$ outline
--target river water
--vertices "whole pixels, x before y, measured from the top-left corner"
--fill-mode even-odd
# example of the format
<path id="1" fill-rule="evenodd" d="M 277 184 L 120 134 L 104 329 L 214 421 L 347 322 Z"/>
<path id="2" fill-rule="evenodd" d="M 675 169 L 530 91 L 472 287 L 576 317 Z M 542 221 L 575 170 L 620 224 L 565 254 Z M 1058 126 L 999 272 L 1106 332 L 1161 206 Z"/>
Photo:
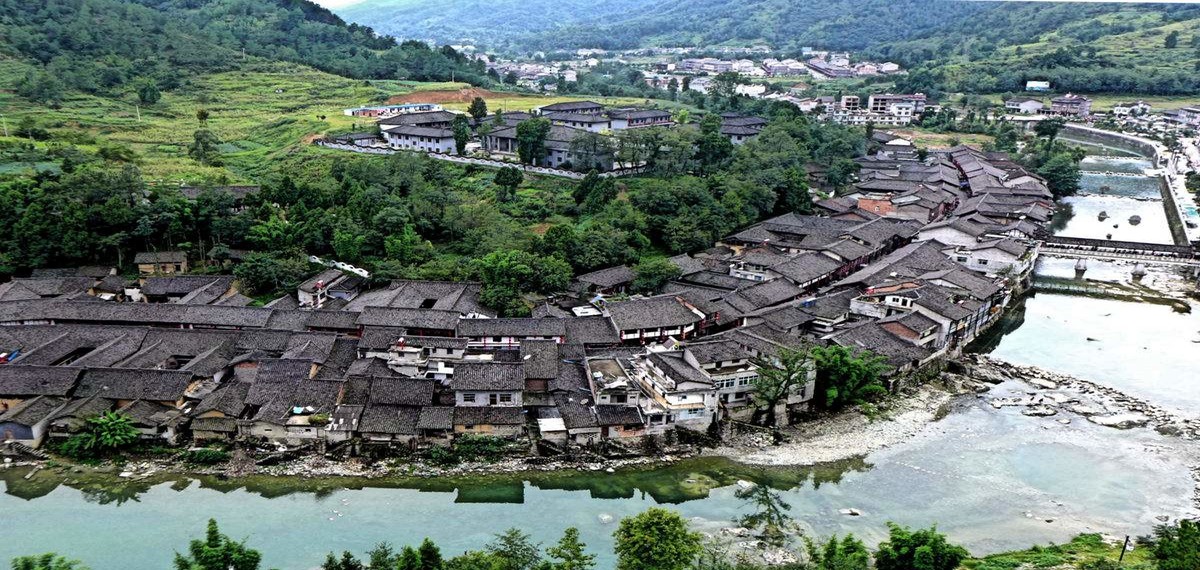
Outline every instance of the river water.
<path id="1" fill-rule="evenodd" d="M 1172 518 L 1200 515 L 1188 500 L 1195 486 L 1186 465 L 1200 453 L 1194 446 L 1142 429 L 1123 431 L 1096 426 L 1077 418 L 1065 426 L 1050 418 L 1026 418 L 1015 408 L 994 409 L 982 399 L 960 398 L 952 412 L 906 443 L 850 462 L 815 469 L 747 467 L 716 458 L 693 459 L 655 470 L 503 476 L 418 481 L 298 480 L 247 479 L 234 482 L 178 477 L 136 482 L 43 472 L 26 481 L 24 470 L 0 469 L 0 512 L 8 525 L 0 543 L 0 563 L 14 556 L 52 550 L 87 561 L 94 569 L 162 570 L 190 538 L 202 536 L 205 520 L 215 516 L 225 531 L 264 552 L 264 567 L 297 570 L 315 568 L 329 550 L 350 550 L 361 554 L 380 541 L 412 545 L 429 535 L 450 555 L 481 546 L 506 527 L 519 527 L 546 544 L 556 540 L 565 526 L 577 526 L 604 569 L 612 568 L 611 536 L 616 520 L 654 505 L 668 505 L 688 517 L 702 530 L 714 532 L 751 508 L 733 496 L 739 479 L 751 480 L 779 488 L 797 517 L 814 536 L 853 532 L 873 543 L 883 538 L 886 520 L 913 525 L 934 524 L 978 554 L 1067 539 L 1082 531 L 1146 534 L 1163 514 Z M 1043 367 L 1108 384 L 1185 414 L 1200 411 L 1199 316 L 1176 313 L 1166 306 L 1040 293 L 1028 298 L 982 346 L 998 358 Z M 1105 194 L 1074 197 L 1075 214 L 1063 231 L 1097 238 L 1093 212 L 1103 207 L 1125 227 L 1123 238 L 1163 235 L 1151 210 L 1162 205 L 1149 199 L 1150 185 L 1141 180 L 1088 174 L 1084 186 Z M 1142 165 L 1136 158 L 1090 159 L 1084 167 L 1100 172 L 1132 172 Z M 1069 271 L 1071 264 L 1048 259 L 1039 264 L 1039 272 L 1054 276 Z M 997 387 L 990 396 L 1018 395 L 1028 388 L 1008 384 Z M 1129 229 L 1126 217 L 1136 212 L 1144 218 L 1141 226 Z M 1115 266 L 1107 274 L 1119 281 L 1127 268 Z M 859 509 L 860 517 L 839 514 L 845 508 Z"/>
<path id="2" fill-rule="evenodd" d="M 1056 233 L 1065 236 L 1165 244 L 1174 244 L 1161 195 L 1159 178 L 1141 174 L 1153 166 L 1149 160 L 1133 157 L 1089 156 L 1081 164 L 1080 194 L 1062 200 L 1068 207 L 1062 209 L 1063 216 L 1058 222 L 1061 227 Z"/>

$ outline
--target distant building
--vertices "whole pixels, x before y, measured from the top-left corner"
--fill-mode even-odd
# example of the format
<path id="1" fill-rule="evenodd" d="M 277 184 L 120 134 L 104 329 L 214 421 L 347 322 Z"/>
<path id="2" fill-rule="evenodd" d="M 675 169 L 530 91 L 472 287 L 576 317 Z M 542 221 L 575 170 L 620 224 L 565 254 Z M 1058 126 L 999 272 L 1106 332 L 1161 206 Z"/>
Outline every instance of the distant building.
<path id="1" fill-rule="evenodd" d="M 135 257 L 135 263 L 138 267 L 139 274 L 144 276 L 158 274 L 186 273 L 188 269 L 187 254 L 182 251 L 164 251 L 160 252 L 140 252 Z"/>
<path id="2" fill-rule="evenodd" d="M 1112 114 L 1119 117 L 1130 116 L 1141 116 L 1149 113 L 1152 105 L 1140 100 L 1136 102 L 1118 103 L 1113 106 L 1112 110 Z"/>
<path id="3" fill-rule="evenodd" d="M 1051 113 L 1056 115 L 1069 116 L 1086 117 L 1090 115 L 1092 101 L 1088 98 L 1084 96 L 1068 93 L 1066 95 L 1052 99 L 1051 109 Z"/>
<path id="4" fill-rule="evenodd" d="M 1041 112 L 1045 107 L 1044 103 L 1040 100 L 1031 98 L 1013 98 L 1005 102 L 1005 108 L 1009 113 L 1020 114 L 1035 114 Z"/>
<path id="5" fill-rule="evenodd" d="M 1026 91 L 1041 92 L 1050 91 L 1050 81 L 1028 81 L 1025 89 Z"/>

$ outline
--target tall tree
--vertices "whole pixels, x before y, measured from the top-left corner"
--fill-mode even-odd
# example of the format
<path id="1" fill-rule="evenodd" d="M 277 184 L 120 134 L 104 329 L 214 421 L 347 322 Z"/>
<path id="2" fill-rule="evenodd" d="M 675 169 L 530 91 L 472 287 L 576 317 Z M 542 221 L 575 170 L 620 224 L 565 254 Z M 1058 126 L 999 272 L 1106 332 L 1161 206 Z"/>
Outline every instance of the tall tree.
<path id="1" fill-rule="evenodd" d="M 493 181 L 502 191 L 497 197 L 498 201 L 504 202 L 510 199 L 514 196 L 517 189 L 524 179 L 524 175 L 520 169 L 515 167 L 503 167 L 495 173 Z"/>
<path id="2" fill-rule="evenodd" d="M 148 105 L 152 105 L 158 102 L 161 98 L 161 93 L 156 82 L 152 79 L 146 79 L 138 86 L 137 93 L 138 98 L 141 104 Z"/>
<path id="3" fill-rule="evenodd" d="M 1200 568 L 1200 522 L 1185 520 L 1181 520 L 1177 525 L 1161 525 L 1156 528 L 1154 534 L 1154 556 L 1158 563 L 1158 570 L 1189 570 Z"/>
<path id="4" fill-rule="evenodd" d="M 485 100 L 480 97 L 474 97 L 467 110 L 468 114 L 477 122 L 483 119 L 488 113 L 488 107 Z"/>
<path id="5" fill-rule="evenodd" d="M 223 165 L 219 148 L 221 141 L 213 132 L 207 129 L 200 129 L 194 132 L 193 141 L 188 148 L 188 153 L 189 157 L 203 165 L 218 167 Z"/>
<path id="6" fill-rule="evenodd" d="M 617 570 L 684 570 L 690 567 L 702 550 L 701 535 L 689 529 L 687 523 L 678 513 L 660 508 L 650 508 L 645 512 L 622 519 L 614 535 L 616 543 L 614 549 L 618 557 Z"/>
<path id="7" fill-rule="evenodd" d="M 594 132 L 586 131 L 578 134 L 570 141 L 569 150 L 573 168 L 580 171 L 593 170 L 604 170 L 609 166 L 615 149 L 610 137 Z"/>
<path id="8" fill-rule="evenodd" d="M 565 531 L 563 536 L 557 544 L 546 549 L 547 555 L 553 560 L 545 570 L 590 570 L 595 568 L 595 555 L 586 553 L 586 544 L 580 541 L 579 530 L 574 527 L 569 527 Z"/>
<path id="9" fill-rule="evenodd" d="M 1082 175 L 1078 161 L 1070 155 L 1065 153 L 1056 153 L 1038 168 L 1037 173 L 1046 179 L 1048 187 L 1056 198 L 1066 197 L 1079 192 Z"/>
<path id="10" fill-rule="evenodd" d="M 679 267 L 666 258 L 654 258 L 641 261 L 633 269 L 635 276 L 632 286 L 635 291 L 653 294 L 659 292 L 670 280 L 680 277 L 681 271 Z"/>
<path id="11" fill-rule="evenodd" d="M 882 382 L 882 376 L 889 368 L 884 358 L 865 350 L 858 350 L 838 345 L 824 347 L 814 347 L 811 351 L 817 372 L 817 395 L 822 399 L 824 407 L 831 409 L 837 409 L 849 404 L 854 404 L 879 397 L 888 393 Z"/>
<path id="12" fill-rule="evenodd" d="M 1053 118 L 1040 121 L 1034 124 L 1034 131 L 1037 136 L 1046 138 L 1050 141 L 1054 140 L 1067 122 L 1061 118 Z"/>
<path id="13" fill-rule="evenodd" d="M 809 381 L 810 372 L 814 369 L 811 346 L 806 343 L 797 348 L 783 347 L 774 358 L 761 358 L 755 359 L 758 374 L 752 381 L 753 390 L 752 397 L 755 408 L 753 422 L 773 428 L 777 423 L 777 406 Z"/>
<path id="14" fill-rule="evenodd" d="M 551 130 L 551 123 L 548 118 L 540 117 L 523 121 L 517 125 L 516 132 L 518 157 L 524 163 L 534 165 L 540 164 L 547 157 L 547 150 L 545 144 Z"/>
<path id="15" fill-rule="evenodd" d="M 428 538 L 425 538 L 418 548 L 418 552 L 421 563 L 421 570 L 441 570 L 443 561 L 440 549 L 435 543 Z"/>
<path id="16" fill-rule="evenodd" d="M 532 570 L 541 559 L 539 544 L 533 543 L 529 535 L 515 528 L 510 528 L 495 537 L 493 541 L 487 545 L 486 551 L 495 557 L 505 561 L 504 570 Z"/>
<path id="17" fill-rule="evenodd" d="M 246 546 L 244 542 L 238 542 L 221 533 L 215 520 L 209 519 L 205 540 L 192 540 L 186 556 L 177 552 L 174 561 L 175 570 L 257 570 L 261 561 L 261 553 Z"/>
<path id="18" fill-rule="evenodd" d="M 460 115 L 456 115 L 451 122 L 451 127 L 455 141 L 456 153 L 461 156 L 465 154 L 466 147 L 471 138 L 471 129 L 469 121 L 466 116 Z"/>

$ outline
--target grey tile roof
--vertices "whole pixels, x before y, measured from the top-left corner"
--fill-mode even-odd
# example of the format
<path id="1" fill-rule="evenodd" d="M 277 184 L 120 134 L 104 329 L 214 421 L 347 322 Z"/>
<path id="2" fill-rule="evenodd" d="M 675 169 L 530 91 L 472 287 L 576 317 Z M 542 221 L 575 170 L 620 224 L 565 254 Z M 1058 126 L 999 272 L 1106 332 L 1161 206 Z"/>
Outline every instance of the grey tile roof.
<path id="1" fill-rule="evenodd" d="M 609 405 L 595 405 L 595 412 L 598 425 L 603 426 L 632 425 L 644 425 L 645 420 L 639 407 L 633 406 Z"/>
<path id="2" fill-rule="evenodd" d="M 493 318 L 489 319 L 463 319 L 459 321 L 457 331 L 459 336 L 474 338 L 485 337 L 563 337 L 566 333 L 564 320 L 560 319 L 518 318 Z"/>
<path id="3" fill-rule="evenodd" d="M 418 435 L 418 422 L 421 411 L 418 407 L 412 406 L 377 404 L 373 403 L 366 406 L 362 413 L 359 423 L 359 431 L 365 433 L 371 433 L 401 435 Z"/>
<path id="4" fill-rule="evenodd" d="M 134 263 L 137 264 L 178 263 L 185 262 L 187 259 L 186 253 L 182 251 L 163 251 L 159 252 L 140 252 L 135 255 Z"/>
<path id="5" fill-rule="evenodd" d="M 551 379 L 558 377 L 559 359 L 559 346 L 557 342 L 544 340 L 532 340 L 521 343 L 520 352 L 526 378 Z"/>
<path id="6" fill-rule="evenodd" d="M 672 328 L 698 323 L 704 318 L 686 306 L 676 296 L 658 296 L 649 298 L 615 302 L 608 305 L 610 316 L 617 329 L 623 331 L 663 327 Z"/>
<path id="7" fill-rule="evenodd" d="M 386 326 L 416 329 L 454 331 L 458 326 L 460 312 L 444 310 L 377 307 L 364 307 L 356 322 L 362 326 Z"/>
<path id="8" fill-rule="evenodd" d="M 433 404 L 436 380 L 423 379 L 391 378 L 377 377 L 372 379 L 368 398 L 371 405 L 378 404 L 416 406 L 425 406 Z"/>
<path id="9" fill-rule="evenodd" d="M 521 408 L 515 407 L 495 407 L 487 406 L 467 407 L 453 407 L 453 422 L 455 426 L 488 425 L 522 425 L 526 423 L 525 417 Z"/>
<path id="10" fill-rule="evenodd" d="M 32 426 L 48 418 L 68 402 L 66 398 L 43 396 L 38 396 L 31 399 L 23 401 L 0 415 L 0 423 L 10 422 L 18 425 Z"/>
<path id="11" fill-rule="evenodd" d="M 73 368 L 53 366 L 24 366 L 13 364 L 0 366 L 0 397 L 23 396 L 66 396 L 72 391 L 81 372 L 79 368 Z"/>
<path id="12" fill-rule="evenodd" d="M 610 319 L 602 316 L 592 316 L 590 317 L 576 317 L 564 319 L 567 343 L 599 346 L 619 344 L 620 338 Z"/>
<path id="13" fill-rule="evenodd" d="M 417 429 L 428 430 L 448 430 L 453 429 L 454 407 L 446 406 L 426 406 L 421 409 L 417 424 Z"/>
<path id="14" fill-rule="evenodd" d="M 193 377 L 192 372 L 176 370 L 105 369 L 105 368 L 84 370 L 75 393 L 77 397 L 99 395 L 105 398 L 120 400 L 130 400 L 139 399 L 157 401 L 174 401 L 182 398 Z"/>
<path id="15" fill-rule="evenodd" d="M 624 265 L 614 267 L 610 267 L 576 276 L 576 280 L 585 284 L 605 288 L 614 287 L 626 284 L 632 283 L 636 276 L 632 269 Z"/>
<path id="16" fill-rule="evenodd" d="M 519 391 L 525 388 L 525 373 L 523 364 L 476 362 L 462 362 L 455 365 L 455 372 L 451 380 L 451 388 L 458 391 L 469 390 Z"/>

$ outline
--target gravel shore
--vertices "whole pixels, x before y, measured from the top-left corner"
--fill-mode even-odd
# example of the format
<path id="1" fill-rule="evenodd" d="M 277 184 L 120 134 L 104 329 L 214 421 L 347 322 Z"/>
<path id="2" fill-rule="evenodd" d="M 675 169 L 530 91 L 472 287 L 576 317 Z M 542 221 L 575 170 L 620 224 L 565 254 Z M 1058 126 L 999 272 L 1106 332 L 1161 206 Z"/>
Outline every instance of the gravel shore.
<path id="1" fill-rule="evenodd" d="M 835 462 L 867 454 L 906 441 L 930 423 L 942 416 L 946 407 L 959 391 L 928 385 L 893 400 L 885 418 L 871 419 L 856 409 L 782 429 L 789 442 L 773 447 L 763 435 L 739 436 L 706 454 L 723 456 L 743 463 L 759 465 L 789 465 L 804 466 Z"/>

